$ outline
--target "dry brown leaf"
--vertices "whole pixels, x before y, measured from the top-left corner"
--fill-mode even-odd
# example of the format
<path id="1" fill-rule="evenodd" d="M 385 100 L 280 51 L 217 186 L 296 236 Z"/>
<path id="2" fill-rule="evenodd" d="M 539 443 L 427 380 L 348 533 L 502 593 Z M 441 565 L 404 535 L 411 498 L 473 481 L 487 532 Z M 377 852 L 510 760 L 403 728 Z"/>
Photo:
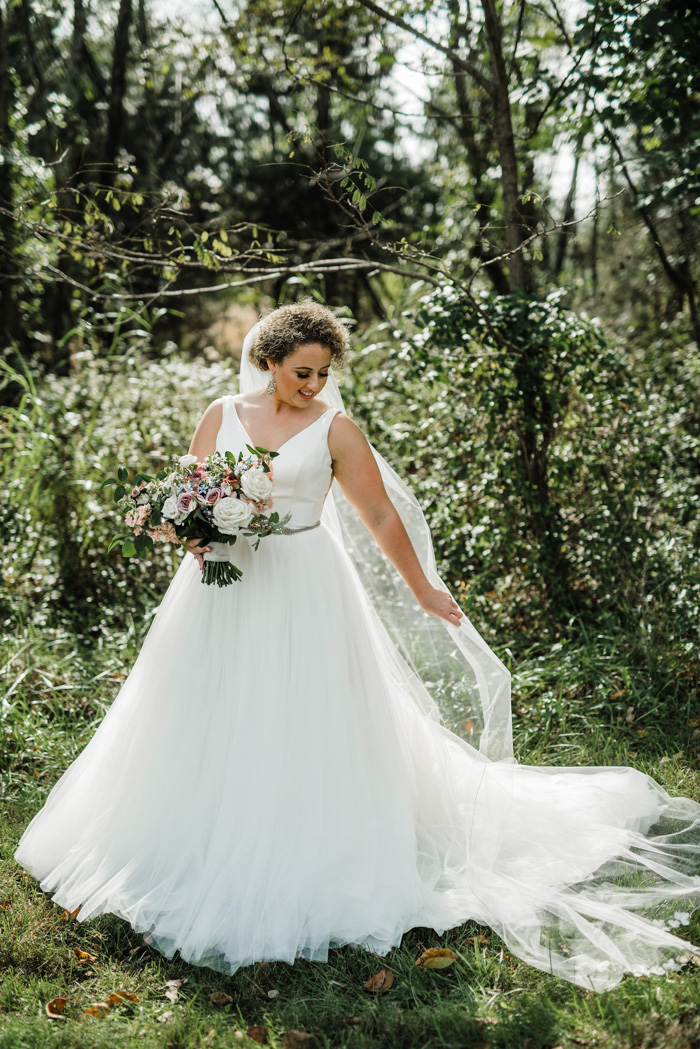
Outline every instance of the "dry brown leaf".
<path id="1" fill-rule="evenodd" d="M 609 701 L 612 701 L 621 697 L 626 692 L 626 688 L 622 688 L 622 689 L 616 692 L 609 697 Z"/>
<path id="2" fill-rule="evenodd" d="M 81 964 L 89 962 L 94 962 L 97 960 L 97 956 L 94 956 L 82 950 L 77 947 L 73 947 L 73 952 L 75 956 L 78 963 Z"/>
<path id="3" fill-rule="evenodd" d="M 496 1025 L 499 1023 L 498 1019 L 491 1017 L 479 1017 L 474 1019 L 475 1024 L 479 1024 Z"/>
<path id="4" fill-rule="evenodd" d="M 187 982 L 187 978 L 182 979 L 166 980 L 165 991 L 165 995 L 171 1002 L 175 1002 L 179 996 L 179 988 Z"/>
<path id="5" fill-rule="evenodd" d="M 251 1039 L 261 1044 L 267 1044 L 268 1036 L 267 1028 L 262 1025 L 254 1025 L 247 1028 L 246 1033 Z"/>
<path id="6" fill-rule="evenodd" d="M 489 944 L 490 941 L 489 938 L 484 935 L 480 935 L 473 937 L 467 937 L 467 943 L 471 945 L 477 944 L 480 945 L 484 945 Z"/>
<path id="7" fill-rule="evenodd" d="M 57 997 L 46 1003 L 46 1014 L 51 1019 L 59 1019 L 64 1020 L 67 1018 L 63 1015 L 63 1011 L 67 1003 L 67 999 L 64 997 Z"/>
<path id="8" fill-rule="evenodd" d="M 124 1004 L 125 1001 L 130 1001 L 136 1003 L 139 1001 L 138 997 L 133 993 L 120 989 L 110 994 L 107 999 L 110 1002 L 114 1005 Z"/>
<path id="9" fill-rule="evenodd" d="M 70 913 L 67 909 L 63 911 L 61 917 L 65 919 L 71 919 L 76 918 L 80 910 L 80 906 Z"/>
<path id="10" fill-rule="evenodd" d="M 688 722 L 688 726 L 692 728 L 700 726 L 700 718 L 691 718 Z"/>
<path id="11" fill-rule="evenodd" d="M 211 1047 L 215 1039 L 216 1034 L 215 1029 L 210 1029 L 207 1035 L 202 1039 L 203 1045 L 207 1047 Z"/>
<path id="12" fill-rule="evenodd" d="M 0 910 L 5 910 L 10 909 L 12 905 L 10 901 L 0 901 Z"/>
<path id="13" fill-rule="evenodd" d="M 113 1002 L 105 1001 L 101 1001 L 92 1004 L 91 1006 L 84 1009 L 84 1012 L 89 1015 L 97 1017 L 103 1017 L 111 1010 Z"/>
<path id="14" fill-rule="evenodd" d="M 309 1032 L 298 1030 L 291 1030 L 284 1033 L 282 1043 L 283 1049 L 308 1049 L 313 1037 Z"/>
<path id="15" fill-rule="evenodd" d="M 222 1007 L 233 1002 L 233 998 L 224 992 L 222 991 L 209 993 L 209 999 L 214 1005 Z"/>
<path id="16" fill-rule="evenodd" d="M 394 982 L 394 974 L 389 970 L 384 968 L 372 976 L 365 984 L 365 989 L 372 993 L 381 993 L 389 990 Z"/>
<path id="17" fill-rule="evenodd" d="M 169 1021 L 174 1015 L 174 1011 L 168 1010 L 160 1014 L 157 1018 L 158 1022 L 164 1023 Z"/>
<path id="18" fill-rule="evenodd" d="M 457 959 L 457 955 L 453 950 L 446 948 L 429 948 L 424 951 L 416 961 L 416 965 L 431 969 L 440 969 L 448 967 L 454 964 Z"/>
<path id="19" fill-rule="evenodd" d="M 629 706 L 625 716 L 625 720 L 627 724 L 632 724 L 635 719 L 635 706 Z"/>

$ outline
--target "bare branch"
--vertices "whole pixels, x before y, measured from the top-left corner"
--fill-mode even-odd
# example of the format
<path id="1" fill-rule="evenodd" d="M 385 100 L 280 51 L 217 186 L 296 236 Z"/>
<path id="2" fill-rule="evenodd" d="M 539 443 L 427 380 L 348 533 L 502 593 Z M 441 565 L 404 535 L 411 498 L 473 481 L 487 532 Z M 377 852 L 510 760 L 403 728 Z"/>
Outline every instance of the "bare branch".
<path id="1" fill-rule="evenodd" d="M 481 73 L 479 69 L 474 64 L 458 55 L 454 50 L 429 37 L 413 26 L 400 16 L 395 15 L 378 5 L 372 0 L 357 0 L 360 4 L 369 10 L 412 35 L 434 49 L 446 55 L 451 61 L 453 65 L 469 75 L 492 97 L 495 89 L 493 83 Z"/>

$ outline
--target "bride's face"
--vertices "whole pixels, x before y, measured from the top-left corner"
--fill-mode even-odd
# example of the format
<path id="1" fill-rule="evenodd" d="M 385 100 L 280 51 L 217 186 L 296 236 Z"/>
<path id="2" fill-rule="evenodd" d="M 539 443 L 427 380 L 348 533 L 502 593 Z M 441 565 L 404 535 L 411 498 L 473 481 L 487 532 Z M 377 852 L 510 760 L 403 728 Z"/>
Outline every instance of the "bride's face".
<path id="1" fill-rule="evenodd" d="M 312 402 L 315 396 L 322 390 L 326 383 L 331 362 L 331 350 L 318 343 L 299 344 L 299 346 L 279 364 L 268 362 L 268 366 L 275 377 L 277 387 L 276 398 L 296 407 L 301 407 Z"/>

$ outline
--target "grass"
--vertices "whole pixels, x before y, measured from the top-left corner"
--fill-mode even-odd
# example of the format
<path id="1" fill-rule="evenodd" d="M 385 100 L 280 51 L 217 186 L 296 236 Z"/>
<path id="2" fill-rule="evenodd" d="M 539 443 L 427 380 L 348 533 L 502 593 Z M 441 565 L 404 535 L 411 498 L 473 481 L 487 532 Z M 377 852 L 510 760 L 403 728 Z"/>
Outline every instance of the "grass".
<path id="1" fill-rule="evenodd" d="M 470 924 L 439 937 L 430 929 L 413 929 L 385 959 L 349 947 L 331 953 L 329 963 L 256 964 L 229 976 L 159 955 L 123 920 L 107 914 L 84 923 L 65 915 L 12 858 L 17 839 L 53 784 L 90 737 L 135 658 L 148 621 L 143 619 L 96 641 L 69 632 L 23 629 L 4 639 L 4 693 L 0 721 L 0 770 L 4 774 L 0 837 L 0 1048 L 153 1046 L 167 1048 L 255 1046 L 247 1031 L 255 1025 L 267 1027 L 269 1045 L 295 1049 L 301 1045 L 438 1049 L 590 1047 L 684 1049 L 700 1043 L 700 969 L 692 966 L 662 978 L 629 978 L 612 991 L 597 995 L 535 970 L 511 957 L 491 931 Z M 599 638 L 547 653 L 532 650 L 520 658 L 514 683 L 518 757 L 532 764 L 634 764 L 674 792 L 700 798 L 697 741 L 688 708 L 679 700 L 661 707 L 623 660 L 623 652 L 611 651 L 612 639 Z M 459 955 L 455 966 L 438 972 L 414 965 L 424 948 L 450 946 Z M 119 989 L 135 995 L 139 1001 L 119 1003 L 99 1018 L 83 1011 Z M 363 984 L 382 967 L 390 968 L 396 979 L 390 991 L 371 996 Z M 44 1006 L 58 996 L 66 998 L 65 1020 L 49 1020 Z M 165 997 L 167 980 L 183 980 L 176 1002 Z M 698 921 L 685 932 L 695 943 L 700 940 Z M 218 1005 L 209 997 L 223 991 L 231 1000 Z M 79 964 L 74 947 L 96 958 Z M 288 1032 L 310 1032 L 311 1044 Z"/>

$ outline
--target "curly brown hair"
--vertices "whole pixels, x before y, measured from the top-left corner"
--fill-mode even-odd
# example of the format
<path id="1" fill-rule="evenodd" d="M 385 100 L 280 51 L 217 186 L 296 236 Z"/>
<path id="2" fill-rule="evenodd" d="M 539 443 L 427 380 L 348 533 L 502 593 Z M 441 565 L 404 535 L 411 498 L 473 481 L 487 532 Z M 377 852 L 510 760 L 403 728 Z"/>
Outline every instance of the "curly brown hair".
<path id="1" fill-rule="evenodd" d="M 348 335 L 346 326 L 337 319 L 331 310 L 311 299 L 277 308 L 263 317 L 250 349 L 250 362 L 263 371 L 268 371 L 267 359 L 279 364 L 301 344 L 318 343 L 330 349 L 332 363 L 341 364 L 348 345 Z"/>

